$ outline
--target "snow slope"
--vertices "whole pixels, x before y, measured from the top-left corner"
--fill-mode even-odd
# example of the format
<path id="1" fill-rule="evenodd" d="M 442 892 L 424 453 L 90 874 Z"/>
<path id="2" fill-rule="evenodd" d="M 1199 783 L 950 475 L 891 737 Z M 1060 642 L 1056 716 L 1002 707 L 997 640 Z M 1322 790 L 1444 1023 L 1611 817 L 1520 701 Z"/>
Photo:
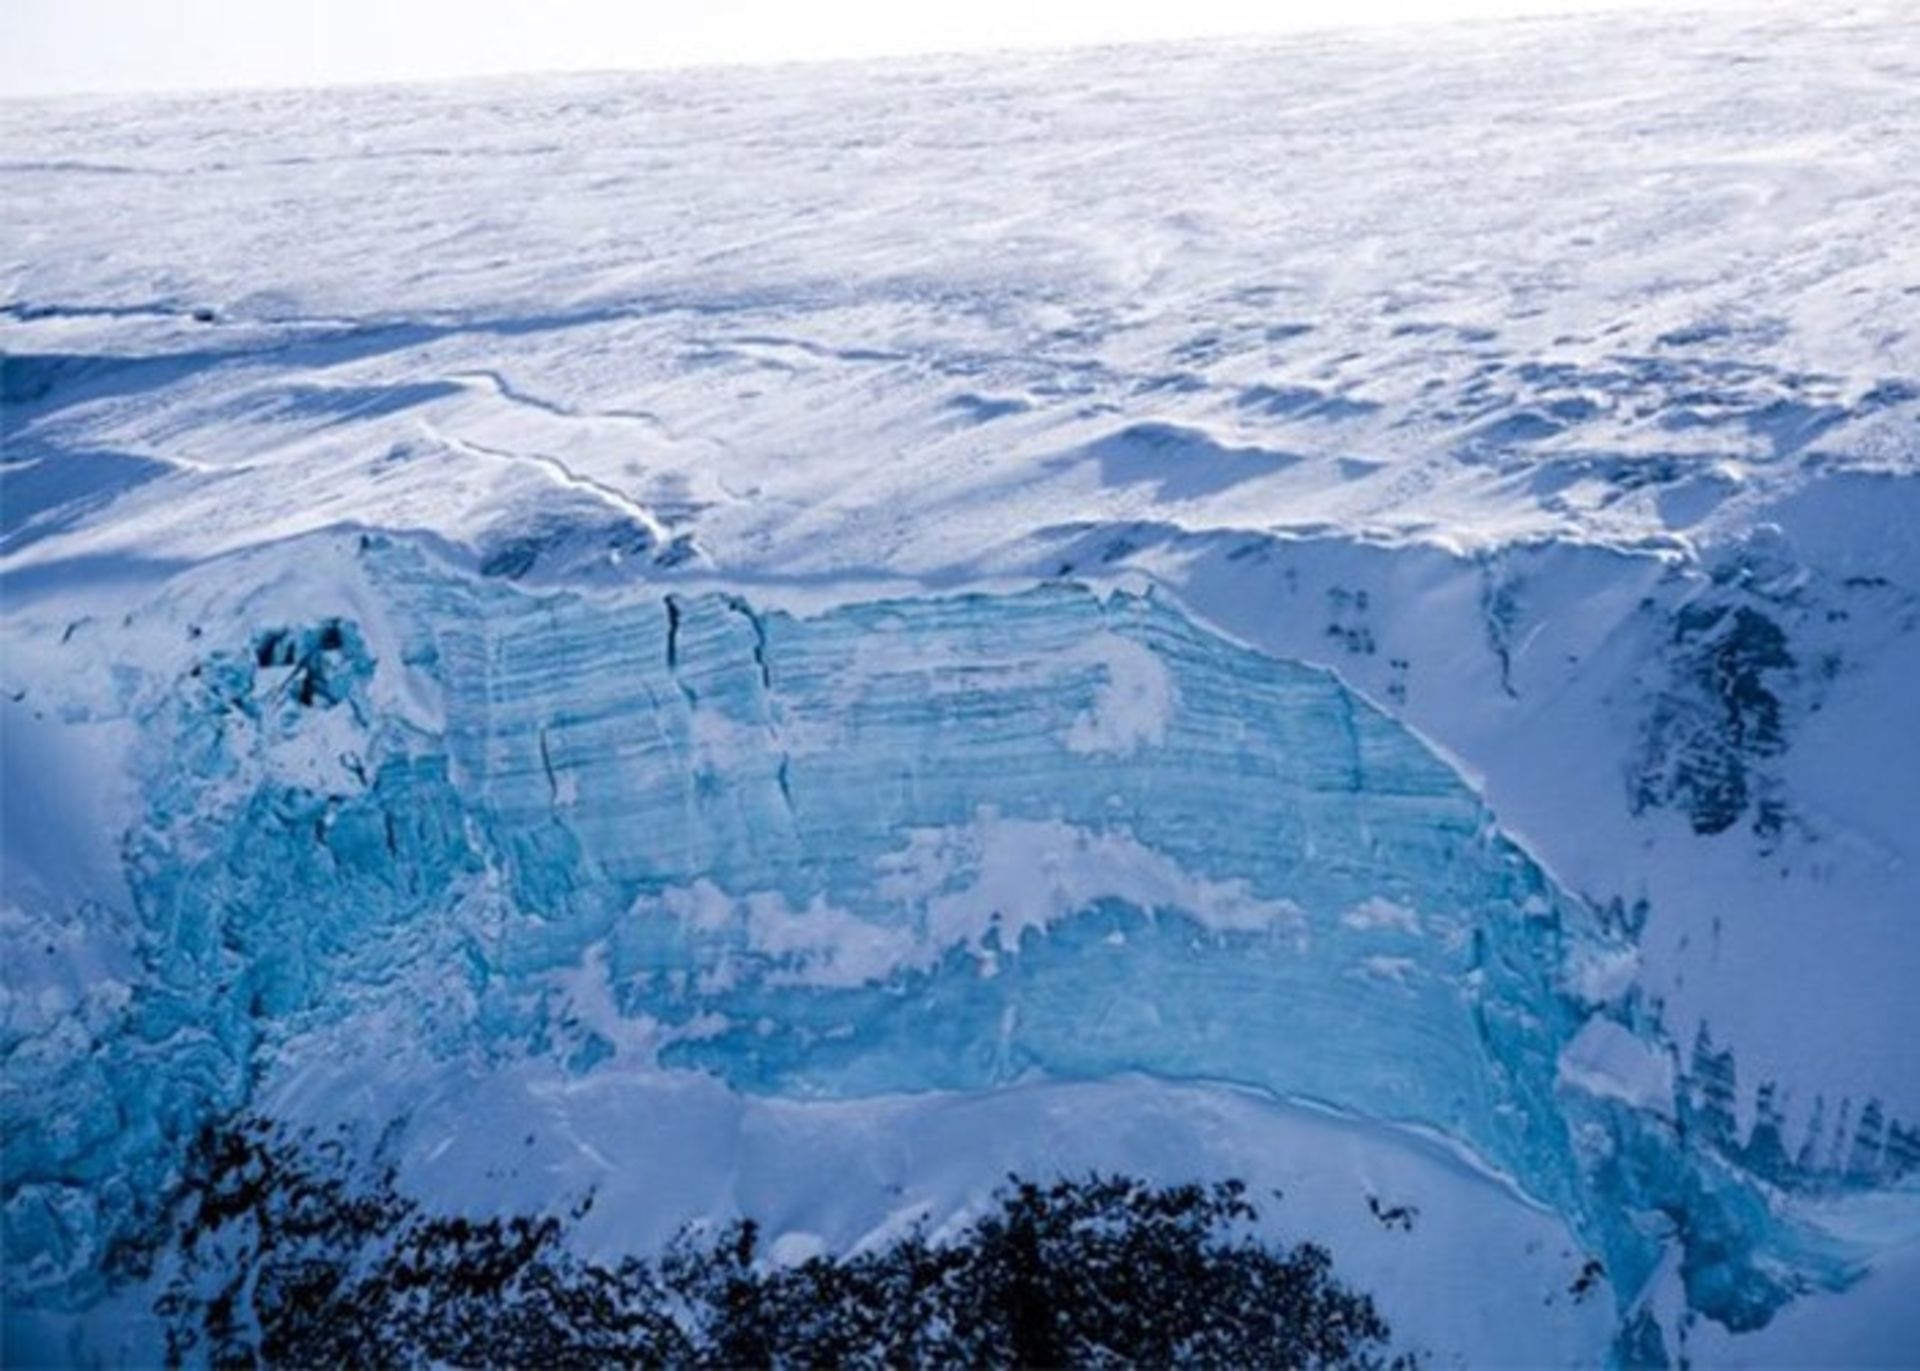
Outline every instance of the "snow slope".
<path id="1" fill-rule="evenodd" d="M 1884 1287 L 1920 1241 L 1920 1059 L 1899 1026 L 1920 970 L 1920 484 L 1919 47 L 1894 6 L 1625 16 L 1060 55 L 196 98 L 0 104 L 0 349 L 5 1192 L 10 1347 L 127 1348 L 142 1322 L 97 1276 L 103 1245 L 147 1215 L 198 1121 L 244 1103 L 377 1129 L 404 1114 L 420 1186 L 471 1203 L 523 1116 L 541 1121 L 506 1199 L 541 1205 L 607 1182 L 628 1233 L 737 1211 L 792 1213 L 795 1241 L 855 1242 L 912 1208 L 958 1215 L 1011 1166 L 1223 1167 L 1319 1191 L 1304 1222 L 1370 1277 L 1397 1329 L 1443 1358 L 1594 1361 L 1626 1326 L 1705 1361 L 1863 1355 L 1920 1332 Z M 1383 1174 L 1437 1220 L 1405 1249 L 1365 1209 Z M 616 1160 L 656 1100 L 672 1186 Z M 1606 1316 L 1564 1293 L 1586 1251 L 1607 1263 Z M 788 1145 L 854 1177 L 830 1214 Z M 1394 1274 L 1408 1259 L 1465 1286 Z"/>

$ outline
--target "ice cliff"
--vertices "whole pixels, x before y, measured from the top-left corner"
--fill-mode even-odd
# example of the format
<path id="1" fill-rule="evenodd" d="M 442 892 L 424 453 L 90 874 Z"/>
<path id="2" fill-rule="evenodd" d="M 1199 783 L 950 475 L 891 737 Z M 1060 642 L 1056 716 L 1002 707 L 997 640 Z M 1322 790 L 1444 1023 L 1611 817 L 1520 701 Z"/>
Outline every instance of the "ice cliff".
<path id="1" fill-rule="evenodd" d="M 133 966 L 120 992 L 35 1019 L 10 1002 L 5 1045 L 9 1286 L 55 1302 L 89 1298 L 151 1209 L 199 1122 L 243 1103 L 289 1037 L 352 1016 L 441 1055 L 557 1057 L 579 1074 L 631 1053 L 767 1095 L 835 1097 L 1127 1074 L 1228 1083 L 1438 1134 L 1560 1213 L 1603 1259 L 1626 1309 L 1673 1245 L 1693 1307 L 1735 1328 L 1756 1325 L 1799 1288 L 1844 1282 L 1858 1253 L 1692 1126 L 1700 1108 L 1675 1087 L 1678 1053 L 1635 989 L 1630 931 L 1562 889 L 1501 830 L 1475 791 L 1421 739 L 1321 670 L 1262 655 L 1195 622 L 1161 596 L 1048 583 L 1022 592 L 880 600 L 793 614 L 721 592 L 538 593 L 459 571 L 410 543 L 362 538 L 357 555 L 376 613 L 257 625 L 244 641 L 197 640 L 179 679 L 122 683 L 143 732 L 140 817 L 122 843 L 136 926 L 117 933 Z"/>

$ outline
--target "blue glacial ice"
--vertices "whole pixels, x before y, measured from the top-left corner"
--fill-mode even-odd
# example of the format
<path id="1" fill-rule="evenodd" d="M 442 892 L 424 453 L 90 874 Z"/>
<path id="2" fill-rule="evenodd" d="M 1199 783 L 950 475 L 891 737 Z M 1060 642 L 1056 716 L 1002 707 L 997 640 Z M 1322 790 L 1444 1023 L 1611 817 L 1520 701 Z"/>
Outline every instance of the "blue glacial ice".
<path id="1" fill-rule="evenodd" d="M 1326 672 L 1267 657 L 1210 632 L 1161 599 L 1052 583 L 1020 593 L 857 603 L 805 616 L 763 609 L 736 595 L 540 593 L 465 576 L 410 545 L 371 540 L 360 559 L 382 602 L 378 627 L 344 616 L 260 626 L 202 655 L 144 720 L 143 819 L 124 841 L 140 970 L 123 1002 L 4 1041 L 8 1288 L 67 1305 L 96 1296 L 116 1242 L 140 1230 L 199 1123 L 244 1103 L 286 1036 L 358 1015 L 435 1054 L 553 1054 L 581 1073 L 643 1040 L 662 1066 L 709 1071 L 742 1091 L 824 1098 L 1132 1073 L 1236 1084 L 1438 1134 L 1562 1215 L 1603 1260 L 1625 1307 L 1675 1249 L 1691 1306 L 1735 1328 L 1756 1326 L 1800 1288 L 1844 1283 L 1859 1255 L 1808 1219 L 1798 1199 L 1690 1137 L 1673 1046 L 1635 993 L 1629 933 L 1552 882 L 1441 756 Z"/>

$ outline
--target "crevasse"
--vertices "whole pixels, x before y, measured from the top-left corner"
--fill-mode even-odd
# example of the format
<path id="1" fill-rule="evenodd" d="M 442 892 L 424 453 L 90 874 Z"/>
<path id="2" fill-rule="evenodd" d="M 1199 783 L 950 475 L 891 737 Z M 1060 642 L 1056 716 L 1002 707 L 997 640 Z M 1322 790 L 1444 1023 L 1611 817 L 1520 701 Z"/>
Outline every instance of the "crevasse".
<path id="1" fill-rule="evenodd" d="M 727 595 L 532 593 L 460 574 L 410 546 L 372 541 L 362 557 L 388 617 L 384 656 L 348 617 L 266 626 L 203 657 L 148 721 L 144 819 L 125 841 L 142 978 L 122 1008 L 8 1043 L 6 1246 L 10 1287 L 69 1304 L 97 1294 L 118 1243 L 140 1232 L 197 1125 L 246 1101 L 277 1040 L 320 1021 L 381 1014 L 435 1053 L 553 1053 L 581 1072 L 632 1046 L 578 1004 L 568 987 L 595 975 L 664 1067 L 708 1070 L 742 1090 L 804 1096 L 991 1087 L 1029 1074 L 1091 1079 L 1125 1073 L 1224 1081 L 1443 1133 L 1565 1217 L 1603 1258 L 1625 1307 L 1676 1242 L 1691 1305 L 1735 1328 L 1755 1325 L 1806 1283 L 1843 1281 L 1852 1255 L 1799 1218 L 1788 1198 L 1689 1138 L 1671 1090 L 1673 1050 L 1631 992 L 1632 945 L 1504 836 L 1477 795 L 1424 742 L 1321 671 L 1263 656 L 1200 627 L 1161 599 L 1073 586 L 856 604 L 801 618 Z M 382 677 L 433 706 L 405 713 L 375 705 Z"/>

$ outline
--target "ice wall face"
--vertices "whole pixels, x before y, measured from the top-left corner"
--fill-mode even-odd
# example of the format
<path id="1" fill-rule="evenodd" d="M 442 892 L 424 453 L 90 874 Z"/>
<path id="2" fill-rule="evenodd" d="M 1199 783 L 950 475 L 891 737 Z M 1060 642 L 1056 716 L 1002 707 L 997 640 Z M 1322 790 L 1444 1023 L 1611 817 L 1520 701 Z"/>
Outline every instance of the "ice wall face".
<path id="1" fill-rule="evenodd" d="M 1630 1296 L 1677 1232 L 1695 1306 L 1738 1327 L 1761 1320 L 1804 1278 L 1838 1279 L 1846 1254 L 1796 1225 L 1772 1193 L 1707 1149 L 1688 1149 L 1674 1120 L 1672 1053 L 1630 994 L 1632 946 L 1503 836 L 1477 796 L 1419 739 L 1324 673 L 1239 648 L 1157 600 L 1052 584 L 1020 594 L 855 604 L 810 617 L 763 611 L 738 596 L 543 597 L 455 574 L 406 546 L 372 545 L 362 557 L 388 617 L 385 661 L 348 619 L 272 627 L 200 657 L 147 721 L 146 816 L 126 843 L 141 970 L 123 1004 L 7 1042 L 9 1285 L 85 1299 L 118 1241 L 137 1233 L 198 1122 L 244 1101 L 279 1039 L 351 1015 L 440 1054 L 557 1054 L 580 1073 L 621 1052 L 713 1073 L 745 1091 L 811 1096 L 994 1086 L 1027 1075 L 1225 1080 L 1447 1135 L 1567 1216 Z"/>

